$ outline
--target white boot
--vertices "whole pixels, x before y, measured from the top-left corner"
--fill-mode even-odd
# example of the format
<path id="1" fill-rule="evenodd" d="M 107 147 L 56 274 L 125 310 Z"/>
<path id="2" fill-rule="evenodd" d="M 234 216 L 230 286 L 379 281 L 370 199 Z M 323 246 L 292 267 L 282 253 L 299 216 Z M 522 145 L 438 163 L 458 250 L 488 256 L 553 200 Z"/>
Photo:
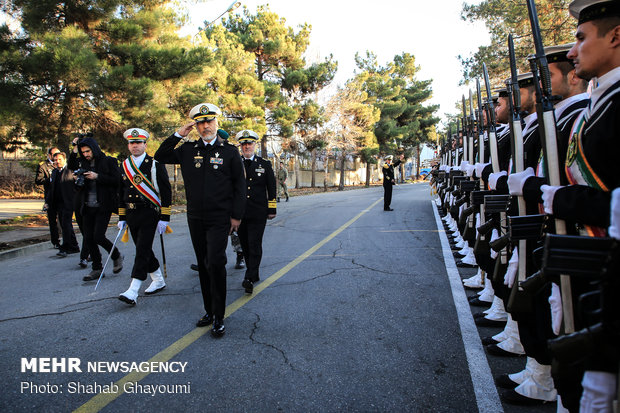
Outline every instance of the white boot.
<path id="1" fill-rule="evenodd" d="M 537 360 L 532 360 L 533 365 L 532 374 L 517 387 L 515 391 L 520 394 L 531 399 L 549 401 L 553 401 L 557 400 L 557 395 L 551 375 L 551 365 L 542 365 L 535 361 Z"/>
<path id="2" fill-rule="evenodd" d="M 140 287 L 143 281 L 138 279 L 132 278 L 132 280 L 129 289 L 119 295 L 119 300 L 120 300 L 130 305 L 136 305 Z"/>
<path id="3" fill-rule="evenodd" d="M 524 348 L 520 342 L 520 338 L 519 333 L 518 326 L 517 322 L 513 320 L 508 313 L 508 319 L 504 331 L 506 339 L 501 342 L 497 345 L 501 349 L 511 353 L 520 355 L 525 354 Z"/>
<path id="4" fill-rule="evenodd" d="M 151 284 L 149 286 L 145 291 L 146 295 L 154 294 L 164 289 L 166 286 L 164 279 L 162 275 L 161 268 L 159 268 L 153 272 L 149 274 L 152 280 Z"/>

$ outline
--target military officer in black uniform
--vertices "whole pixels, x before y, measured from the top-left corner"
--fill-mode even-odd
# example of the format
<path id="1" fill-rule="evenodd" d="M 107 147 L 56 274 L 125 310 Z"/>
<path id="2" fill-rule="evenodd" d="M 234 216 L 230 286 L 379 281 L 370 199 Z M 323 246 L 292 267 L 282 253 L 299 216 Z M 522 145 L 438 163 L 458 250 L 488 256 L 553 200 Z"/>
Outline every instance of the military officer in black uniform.
<path id="1" fill-rule="evenodd" d="M 148 132 L 139 128 L 131 128 L 123 133 L 128 142 L 128 148 L 131 154 L 121 165 L 121 178 L 119 200 L 119 221 L 118 225 L 121 230 L 127 225 L 136 248 L 134 263 L 131 276 L 132 280 L 128 290 L 119 295 L 119 299 L 132 306 L 136 304 L 141 283 L 146 280 L 148 273 L 152 280 L 150 286 L 145 290 L 145 294 L 154 294 L 164 289 L 166 285 L 163 278 L 159 263 L 152 249 L 153 240 L 157 230 L 162 235 L 169 225 L 172 195 L 171 187 L 165 165 L 157 162 L 145 152 L 147 141 L 150 137 Z"/>
<path id="2" fill-rule="evenodd" d="M 205 315 L 195 324 L 199 327 L 212 325 L 211 334 L 215 337 L 221 337 L 225 331 L 223 320 L 225 312 L 226 298 L 226 250 L 229 234 L 234 230 L 238 230 L 245 209 L 246 189 L 243 164 L 238 149 L 217 135 L 218 125 L 218 116 L 222 113 L 218 107 L 209 103 L 202 103 L 191 109 L 189 116 L 192 120 L 164 141 L 155 154 L 155 159 L 163 163 L 180 164 L 186 190 L 188 226 L 199 268 L 199 275 L 204 305 Z M 178 143 L 190 133 L 195 127 L 201 139 L 194 142 L 186 142 L 175 149 Z"/>
<path id="3" fill-rule="evenodd" d="M 384 158 L 385 162 L 382 169 L 383 175 L 384 201 L 384 211 L 392 211 L 394 210 L 390 207 L 392 198 L 392 188 L 395 183 L 394 172 L 394 167 L 397 167 L 404 160 L 404 156 L 402 153 L 399 160 L 397 160 L 392 164 L 393 155 L 389 155 Z"/>
<path id="4" fill-rule="evenodd" d="M 276 181 L 271 163 L 255 154 L 256 144 L 260 137 L 252 130 L 242 130 L 236 135 L 236 139 L 240 143 L 246 175 L 247 193 L 247 199 L 245 213 L 238 232 L 246 264 L 246 272 L 242 285 L 246 293 L 252 294 L 254 285 L 259 279 L 259 268 L 262 257 L 262 240 L 267 220 L 276 217 Z"/>

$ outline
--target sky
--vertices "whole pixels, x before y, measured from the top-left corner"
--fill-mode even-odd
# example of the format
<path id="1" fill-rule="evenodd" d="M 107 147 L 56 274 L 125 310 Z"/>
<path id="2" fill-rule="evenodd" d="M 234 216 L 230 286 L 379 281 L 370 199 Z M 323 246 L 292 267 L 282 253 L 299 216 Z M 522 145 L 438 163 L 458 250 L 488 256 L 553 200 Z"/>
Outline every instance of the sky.
<path id="1" fill-rule="evenodd" d="M 306 2 L 291 0 L 274 0 L 268 1 L 244 0 L 235 13 L 242 13 L 242 7 L 246 6 L 254 14 L 258 6 L 268 4 L 270 10 L 286 20 L 287 25 L 297 30 L 300 24 L 307 23 L 312 26 L 310 42 L 306 55 L 307 62 L 322 61 L 331 53 L 338 62 L 338 71 L 331 85 L 343 85 L 353 75 L 356 68 L 354 58 L 356 52 L 363 56 L 367 50 L 375 54 L 380 65 L 385 65 L 404 52 L 414 55 L 420 70 L 417 76 L 419 80 L 432 79 L 433 96 L 429 103 L 441 105 L 437 113 L 442 119 L 445 113 L 456 113 L 455 104 L 464 93 L 468 97 L 470 87 L 458 87 L 463 73 L 457 57 L 460 53 L 465 58 L 477 50 L 479 46 L 491 43 L 488 33 L 482 22 L 474 24 L 461 20 L 462 0 L 381 0 L 373 2 L 348 0 L 317 0 Z M 195 34 L 205 21 L 213 21 L 231 5 L 231 0 L 210 0 L 190 6 L 191 22 L 184 27 L 182 34 Z M 469 4 L 478 3 L 478 0 L 470 0 Z"/>

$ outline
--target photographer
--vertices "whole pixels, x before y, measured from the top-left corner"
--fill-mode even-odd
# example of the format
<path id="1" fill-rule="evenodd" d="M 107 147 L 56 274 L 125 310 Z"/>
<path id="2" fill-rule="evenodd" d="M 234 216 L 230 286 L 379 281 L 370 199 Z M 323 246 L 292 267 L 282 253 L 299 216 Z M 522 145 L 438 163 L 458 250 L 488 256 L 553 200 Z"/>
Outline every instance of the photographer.
<path id="1" fill-rule="evenodd" d="M 110 252 L 113 245 L 105 236 L 112 212 L 117 212 L 118 204 L 118 187 L 120 180 L 120 172 L 116 159 L 105 155 L 93 137 L 78 137 L 73 140 L 73 151 L 70 156 L 69 163 L 69 168 L 73 170 L 76 176 L 77 199 L 76 204 L 80 210 L 82 217 L 83 236 L 92 260 L 92 271 L 83 278 L 84 282 L 98 279 L 102 269 L 102 258 L 98 246 L 102 246 L 106 251 Z M 116 247 L 111 256 L 113 263 L 113 273 L 119 273 L 123 267 L 123 257 Z"/>

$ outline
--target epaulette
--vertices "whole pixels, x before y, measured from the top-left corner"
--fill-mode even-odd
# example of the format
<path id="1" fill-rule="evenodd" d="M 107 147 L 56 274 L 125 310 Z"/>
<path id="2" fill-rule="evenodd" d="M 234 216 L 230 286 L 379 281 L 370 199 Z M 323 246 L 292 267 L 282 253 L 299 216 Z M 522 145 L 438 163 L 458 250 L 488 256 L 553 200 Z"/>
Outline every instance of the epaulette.
<path id="1" fill-rule="evenodd" d="M 389 168 L 389 165 L 385 164 L 384 163 L 383 168 Z"/>

